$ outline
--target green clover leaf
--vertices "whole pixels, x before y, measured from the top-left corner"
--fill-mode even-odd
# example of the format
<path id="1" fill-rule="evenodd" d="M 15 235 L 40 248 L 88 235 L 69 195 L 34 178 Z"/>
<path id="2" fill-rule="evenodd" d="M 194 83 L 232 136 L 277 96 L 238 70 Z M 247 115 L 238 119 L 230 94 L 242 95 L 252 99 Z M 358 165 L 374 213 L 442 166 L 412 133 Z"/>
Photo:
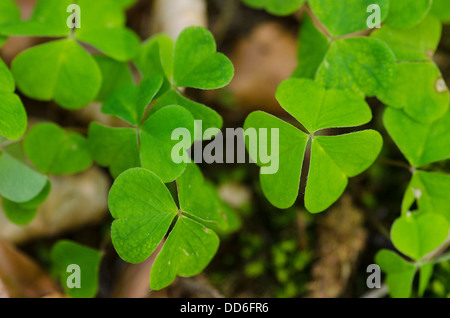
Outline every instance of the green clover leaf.
<path id="1" fill-rule="evenodd" d="M 0 58 L 0 135 L 8 139 L 15 140 L 21 138 L 25 132 L 27 125 L 27 116 L 23 105 L 19 97 L 14 93 L 15 89 L 15 82 L 10 72 L 4 63 Z"/>
<path id="2" fill-rule="evenodd" d="M 436 162 L 450 158 L 450 138 L 448 130 L 450 123 L 450 111 L 447 111 L 443 117 L 432 123 L 426 125 L 416 121 L 407 115 L 403 111 L 388 107 L 385 111 L 383 118 L 384 125 L 389 134 L 408 161 L 413 167 L 418 168 L 434 162 Z"/>
<path id="3" fill-rule="evenodd" d="M 189 87 L 201 89 L 217 89 L 226 86 L 232 79 L 234 72 L 234 67 L 228 58 L 221 53 L 217 52 L 215 40 L 210 31 L 202 27 L 188 27 L 182 31 L 174 45 L 170 38 L 161 35 L 153 37 L 144 43 L 136 60 L 137 66 L 145 76 L 158 75 L 164 76 L 167 80 L 164 92 L 171 86 L 178 87 Z"/>
<path id="4" fill-rule="evenodd" d="M 189 87 L 201 89 L 214 89 L 221 88 L 230 83 L 234 73 L 234 67 L 228 58 L 221 53 L 216 52 L 216 45 L 214 37 L 207 29 L 200 27 L 188 27 L 182 31 L 175 43 L 174 50 L 174 56 L 173 77 L 174 85 L 178 87 Z"/>
<path id="5" fill-rule="evenodd" d="M 405 214 L 411 207 L 416 199 L 418 205 L 421 210 L 436 213 L 443 216 L 450 222 L 450 204 L 448 201 L 448 194 L 450 190 L 450 175 L 440 173 L 428 172 L 419 170 L 414 173 L 405 193 L 402 203 L 402 213 Z"/>
<path id="6" fill-rule="evenodd" d="M 154 172 L 165 182 L 171 182 L 181 175 L 186 166 L 185 162 L 176 163 L 171 159 L 172 148 L 177 144 L 179 140 L 172 140 L 172 133 L 176 128 L 186 128 L 193 138 L 194 132 L 194 120 L 190 112 L 181 106 L 172 105 L 164 107 L 153 113 L 141 124 L 135 125 L 135 128 L 109 128 L 96 123 L 90 125 L 88 137 L 89 148 L 95 161 L 100 165 L 109 167 L 112 175 L 116 177 L 122 172 L 130 168 L 142 166 Z M 142 108 L 132 103 L 118 103 L 111 112 L 118 116 L 125 114 L 131 118 L 139 118 L 143 115 Z M 146 102 L 157 93 L 154 89 L 144 90 L 146 97 Z M 161 82 L 149 81 L 155 89 Z"/>
<path id="7" fill-rule="evenodd" d="M 24 140 L 24 150 L 27 156 L 37 169 L 43 173 L 57 175 L 78 173 L 87 169 L 92 165 L 92 159 L 89 152 L 86 139 L 82 136 L 73 132 L 67 132 L 57 125 L 52 123 L 40 123 L 31 128 Z"/>
<path id="8" fill-rule="evenodd" d="M 401 29 L 405 29 L 413 27 L 422 21 L 429 11 L 431 7 L 433 0 L 417 0 L 413 1 L 405 0 L 395 0 L 390 2 L 389 14 L 385 22 L 389 26 Z"/>
<path id="9" fill-rule="evenodd" d="M 46 199 L 50 193 L 51 185 L 50 181 L 47 181 L 46 185 L 38 195 L 29 201 L 20 203 L 16 202 L 3 198 L 2 202 L 2 206 L 6 216 L 12 222 L 17 225 L 22 226 L 29 224 L 33 220 L 36 215 L 38 208 Z"/>
<path id="10" fill-rule="evenodd" d="M 402 153 L 411 165 L 413 175 L 405 193 L 402 204 L 402 213 L 405 214 L 411 207 L 416 200 L 421 210 L 440 214 L 450 221 L 450 207 L 447 196 L 450 189 L 450 176 L 446 174 L 427 172 L 420 169 L 430 164 L 450 158 L 450 136 L 448 132 L 448 128 L 450 124 L 450 110 L 441 119 L 429 124 L 423 124 L 412 119 L 402 111 L 391 108 L 386 108 L 383 119 L 384 124 L 389 134 Z"/>
<path id="11" fill-rule="evenodd" d="M 179 36 L 175 44 L 168 36 L 162 35 L 155 36 L 146 41 L 142 46 L 139 54 L 135 60 L 136 65 L 145 77 L 158 75 L 164 77 L 164 81 L 160 90 L 155 97 L 157 101 L 149 113 L 154 113 L 163 107 L 171 105 L 181 105 L 191 112 L 195 120 L 201 120 L 204 128 L 222 128 L 222 118 L 216 111 L 204 105 L 192 101 L 182 96 L 177 88 L 183 86 L 205 89 L 216 89 L 227 85 L 233 77 L 234 69 L 230 61 L 222 54 L 216 52 L 216 45 L 213 36 L 207 29 L 199 27 L 188 27 Z"/>
<path id="12" fill-rule="evenodd" d="M 97 95 L 96 100 L 102 102 L 106 100 L 112 93 L 119 89 L 129 85 L 133 84 L 133 80 L 132 76 L 131 71 L 127 63 L 118 61 L 113 59 L 99 54 L 93 56 L 101 72 L 102 82 L 100 90 Z"/>
<path id="13" fill-rule="evenodd" d="M 398 298 L 408 298 L 412 291 L 412 284 L 416 271 L 416 267 L 411 263 L 405 260 L 400 256 L 394 252 L 387 250 L 382 250 L 376 254 L 375 262 L 381 267 L 381 269 L 387 273 L 386 281 L 391 297 Z"/>
<path id="14" fill-rule="evenodd" d="M 191 138 L 189 142 L 192 146 L 194 133 L 194 120 L 190 112 L 180 106 L 168 106 L 161 109 L 155 113 L 142 125 L 140 138 L 141 142 L 140 155 L 142 167 L 146 168 L 154 172 L 165 182 L 170 182 L 182 174 L 186 166 L 186 162 L 175 163 L 172 159 L 172 150 L 179 140 L 172 140 L 172 134 L 175 129 L 184 128 L 189 131 Z"/>
<path id="15" fill-rule="evenodd" d="M 324 59 L 330 44 L 329 39 L 317 29 L 313 21 L 309 15 L 305 15 L 299 34 L 299 45 L 297 59 L 299 64 L 293 75 L 294 77 L 314 79 L 318 68 Z"/>
<path id="16" fill-rule="evenodd" d="M 398 29 L 387 26 L 385 26 L 373 32 L 371 36 L 379 39 L 387 43 L 394 53 L 397 61 L 418 61 L 420 60 L 429 61 L 438 47 L 442 33 L 442 25 L 438 19 L 432 15 L 428 15 L 423 21 L 416 26 L 408 29 Z"/>
<path id="17" fill-rule="evenodd" d="M 168 105 L 179 105 L 183 107 L 191 113 L 194 119 L 194 120 L 201 121 L 204 130 L 211 128 L 216 128 L 220 129 L 222 127 L 223 123 L 222 117 L 214 110 L 202 104 L 193 101 L 188 99 L 183 96 L 178 92 L 173 90 L 169 90 L 163 95 L 158 99 L 153 107 L 150 111 L 150 115 L 151 114 Z"/>
<path id="18" fill-rule="evenodd" d="M 362 95 L 371 96 L 376 96 L 389 87 L 394 78 L 396 65 L 395 62 L 395 57 L 390 48 L 383 42 L 377 39 L 368 37 L 353 37 L 355 38 L 341 39 L 337 40 L 332 43 L 325 57 L 316 74 L 316 80 L 327 88 L 347 89 Z"/>
<path id="19" fill-rule="evenodd" d="M 160 75 L 165 77 L 170 85 L 173 75 L 173 70 L 174 58 L 173 54 L 174 50 L 174 41 L 167 35 L 160 34 L 153 36 L 143 43 L 139 53 L 135 60 L 137 66 L 144 76 L 149 76 Z"/>
<path id="20" fill-rule="evenodd" d="M 104 126 L 94 122 L 89 126 L 88 143 L 90 151 L 95 162 L 101 166 L 108 167 L 113 178 L 117 178 L 120 174 L 127 169 L 140 166 L 139 149 L 137 134 L 136 129 L 132 128 L 113 128 Z"/>
<path id="21" fill-rule="evenodd" d="M 14 22 L 19 20 L 20 18 L 20 11 L 16 3 L 12 0 L 4 0 L 0 2 L 0 26 Z M 6 40 L 7 36 L 0 36 L 0 47 L 3 45 Z"/>
<path id="22" fill-rule="evenodd" d="M 68 240 L 60 240 L 53 247 L 50 255 L 55 275 L 59 277 L 61 285 L 65 293 L 71 297 L 76 298 L 91 298 L 95 297 L 98 291 L 99 271 L 102 256 L 99 251 Z M 80 271 L 79 274 L 80 286 L 76 288 L 70 288 L 67 283 L 72 282 L 71 276 L 74 269 L 69 266 L 76 265 Z"/>
<path id="23" fill-rule="evenodd" d="M 54 100 L 59 104 L 68 109 L 80 109 L 96 98 L 101 86 L 101 73 L 94 59 L 74 40 L 58 40 L 33 47 L 22 52 L 15 58 L 12 64 L 12 71 L 16 79 L 19 89 L 27 96 L 38 100 L 47 101 Z M 33 72 L 28 71 L 33 68 Z"/>
<path id="24" fill-rule="evenodd" d="M 155 76 L 143 79 L 139 86 L 137 86 L 130 84 L 112 93 L 104 102 L 102 108 L 103 113 L 116 116 L 126 121 L 131 125 L 138 126 L 142 121 L 146 107 L 151 103 L 159 91 L 163 82 L 162 76 Z"/>
<path id="25" fill-rule="evenodd" d="M 215 219 L 210 216 L 195 212 L 195 206 L 187 214 L 182 207 L 178 209 L 169 191 L 161 180 L 151 171 L 141 168 L 134 168 L 122 173 L 115 181 L 111 189 L 109 197 L 109 205 L 111 213 L 114 218 L 111 231 L 113 244 L 121 258 L 128 262 L 135 263 L 140 263 L 149 257 L 168 233 L 168 237 L 157 257 L 151 271 L 150 288 L 157 290 L 168 286 L 177 276 L 192 276 L 201 272 L 211 260 L 218 248 L 219 240 L 215 233 L 189 216 L 193 216 L 205 222 Z M 190 183 L 186 180 L 179 184 L 180 206 L 181 204 L 181 193 L 187 191 L 189 195 L 195 196 L 197 188 L 194 180 L 194 188 L 190 188 Z M 172 222 L 176 222 L 169 234 Z M 209 210 L 210 214 L 218 212 Z"/>
<path id="26" fill-rule="evenodd" d="M 449 225 L 445 218 L 438 214 L 421 212 L 410 213 L 397 219 L 392 226 L 391 231 L 391 238 L 394 245 L 399 251 L 417 261 L 421 259 L 441 245 L 449 235 Z"/>
<path id="27" fill-rule="evenodd" d="M 20 161 L 10 155 L 4 151 L 0 151 L 0 195 L 5 198 L 11 201 L 21 203 L 29 201 L 38 196 L 44 188 L 48 181 L 45 176 L 37 172 Z"/>
<path id="28" fill-rule="evenodd" d="M 431 13 L 437 17 L 444 23 L 449 23 L 450 21 L 450 4 L 448 1 L 444 0 L 433 0 L 432 8 L 431 9 Z"/>
<path id="29" fill-rule="evenodd" d="M 199 274 L 210 262 L 217 251 L 219 244 L 219 239 L 215 232 L 188 218 L 180 215 L 173 229 L 170 233 L 166 241 L 151 270 L 150 287 L 154 290 L 162 289 L 172 283 L 176 276 L 189 277 Z"/>
<path id="30" fill-rule="evenodd" d="M 433 271 L 433 262 L 421 262 L 425 256 L 436 249 L 445 241 L 449 234 L 449 230 L 450 226 L 446 219 L 437 214 L 418 211 L 401 216 L 395 221 L 391 229 L 391 238 L 394 245 L 400 252 L 417 262 L 413 263 L 407 261 L 397 254 L 391 251 L 385 250 L 378 252 L 375 259 L 377 264 L 387 273 L 386 282 L 392 297 L 403 298 L 410 297 L 412 290 L 414 276 L 418 269 L 420 273 L 419 288 L 418 292 L 419 296 L 423 295 Z"/>
<path id="31" fill-rule="evenodd" d="M 305 0 L 242 0 L 245 4 L 255 9 L 264 9 L 268 12 L 275 15 L 280 16 L 284 16 L 292 14 L 297 11 L 298 11 L 300 7 L 304 4 Z"/>
<path id="32" fill-rule="evenodd" d="M 67 26 L 67 20 L 68 16 L 67 7 L 74 2 L 71 0 L 39 0 L 36 4 L 31 17 L 29 20 L 23 21 L 18 20 L 4 25 L 0 25 L 0 34 L 4 35 L 25 36 L 59 37 L 64 37 L 69 35 L 71 31 Z"/>
<path id="33" fill-rule="evenodd" d="M 426 123 L 430 123 L 442 117 L 448 111 L 450 102 L 450 94 L 439 69 L 434 63 L 430 62 L 422 63 L 409 62 L 407 63 L 398 63 L 394 82 L 377 96 L 385 104 L 394 108 L 403 109 L 410 117 L 419 122 Z"/>
<path id="34" fill-rule="evenodd" d="M 331 35 L 337 37 L 368 29 L 367 20 L 371 13 L 367 12 L 368 7 L 373 4 L 380 6 L 381 18 L 380 23 L 384 21 L 388 14 L 391 1 L 387 0 L 348 0 L 344 2 L 343 1 L 327 0 L 309 0 L 309 3 L 314 13 L 325 26 Z"/>
<path id="35" fill-rule="evenodd" d="M 309 135 L 275 117 L 262 112 L 255 112 L 249 115 L 244 125 L 245 129 L 255 128 L 261 139 L 261 129 L 279 129 L 279 168 L 277 172 L 272 174 L 265 174 L 261 171 L 260 177 L 262 190 L 270 202 L 278 208 L 287 208 L 293 205 L 298 195 L 300 176 L 304 159 L 307 143 L 311 142 L 311 157 L 305 196 L 305 207 L 312 213 L 320 212 L 326 209 L 337 200 L 346 188 L 348 177 L 353 177 L 363 172 L 373 163 L 381 150 L 382 144 L 382 138 L 377 132 L 370 130 L 336 136 L 324 136 L 317 133 L 324 129 L 329 128 L 353 127 L 365 124 L 371 120 L 372 116 L 369 108 L 365 101 L 348 92 L 334 89 L 326 90 L 317 83 L 307 79 L 289 79 L 281 84 L 277 91 L 277 98 L 281 106 L 302 124 L 308 131 Z M 252 158 L 258 165 L 265 167 L 264 161 L 255 152 L 248 140 L 246 140 L 247 147 Z M 272 136 L 269 132 L 266 140 L 271 140 Z"/>
<path id="36" fill-rule="evenodd" d="M 220 202 L 214 187 L 210 187 L 206 182 L 198 166 L 193 163 L 189 163 L 181 176 L 177 179 L 179 202 L 180 207 L 186 214 L 194 218 L 200 222 L 204 221 L 205 226 L 210 227 L 209 224 L 216 223 L 222 231 L 228 228 L 227 216 L 221 210 L 219 206 Z M 212 213 L 212 211 L 220 211 L 217 213 Z"/>
<path id="37" fill-rule="evenodd" d="M 57 37 L 67 38 L 33 47 L 17 55 L 12 64 L 12 68 L 19 89 L 27 96 L 34 99 L 45 101 L 55 100 L 62 107 L 70 109 L 78 109 L 85 106 L 95 99 L 100 92 L 102 79 L 100 70 L 96 62 L 88 52 L 83 48 L 79 42 L 83 42 L 92 46 L 109 56 L 119 61 L 128 61 L 134 58 L 139 52 L 139 38 L 130 30 L 125 27 L 125 20 L 124 7 L 117 3 L 107 0 L 90 1 L 86 0 L 77 1 L 82 13 L 81 28 L 70 29 L 67 25 L 68 14 L 67 7 L 74 2 L 70 0 L 40 0 L 37 4 L 30 20 L 7 24 L 0 27 L 0 34 L 7 35 L 19 35 Z M 32 66 L 35 72 L 27 72 Z"/>

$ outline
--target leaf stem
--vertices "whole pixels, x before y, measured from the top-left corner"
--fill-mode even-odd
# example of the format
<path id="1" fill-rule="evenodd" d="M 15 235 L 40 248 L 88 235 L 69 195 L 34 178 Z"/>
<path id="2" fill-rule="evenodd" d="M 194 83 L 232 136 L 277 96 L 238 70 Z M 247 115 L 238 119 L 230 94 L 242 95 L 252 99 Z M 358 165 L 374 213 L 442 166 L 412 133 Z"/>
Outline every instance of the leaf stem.
<path id="1" fill-rule="evenodd" d="M 387 158 L 380 158 L 376 160 L 378 163 L 392 166 L 396 167 L 400 167 L 409 170 L 407 171 L 412 171 L 412 167 L 406 163 L 404 162 L 399 161 Z"/>

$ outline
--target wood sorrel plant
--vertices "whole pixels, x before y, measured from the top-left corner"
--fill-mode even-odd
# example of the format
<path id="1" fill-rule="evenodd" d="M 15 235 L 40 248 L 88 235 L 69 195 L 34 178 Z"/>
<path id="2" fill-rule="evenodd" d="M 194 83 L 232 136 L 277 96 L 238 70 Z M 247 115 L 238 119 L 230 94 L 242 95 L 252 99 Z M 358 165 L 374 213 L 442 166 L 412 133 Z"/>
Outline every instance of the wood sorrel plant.
<path id="1" fill-rule="evenodd" d="M 387 274 L 386 282 L 392 297 L 410 297 L 415 273 L 420 272 L 419 296 L 423 295 L 433 271 L 433 264 L 448 260 L 447 256 L 439 257 L 431 252 L 448 245 L 442 245 L 449 235 L 450 201 L 446 195 L 450 190 L 450 175 L 430 171 L 429 164 L 450 158 L 449 91 L 439 69 L 432 59 L 441 37 L 442 23 L 449 22 L 450 2 L 441 0 L 387 1 L 364 0 L 358 1 L 308 0 L 308 9 L 300 32 L 299 65 L 292 77 L 280 85 L 276 96 L 281 106 L 296 119 L 304 131 L 263 112 L 252 113 L 246 120 L 247 127 L 280 127 L 280 169 L 277 174 L 260 176 L 262 190 L 272 204 L 281 208 L 287 208 L 295 203 L 298 193 L 302 163 L 308 153 L 310 163 L 305 193 L 305 207 L 312 213 L 324 211 L 338 199 L 345 189 L 348 178 L 361 173 L 373 163 L 381 151 L 382 139 L 376 131 L 369 130 L 334 136 L 330 136 L 325 129 L 330 128 L 359 126 L 367 123 L 373 118 L 370 109 L 364 100 L 365 97 L 377 97 L 386 107 L 383 117 L 384 127 L 408 162 L 412 176 L 401 205 L 401 215 L 392 226 L 391 238 L 394 245 L 408 260 L 391 251 L 381 250 L 375 260 Z M 280 15 L 291 13 L 300 7 L 304 1 L 296 3 L 273 0 L 259 1 L 243 0 L 246 4 Z M 367 32 L 370 17 L 367 8 L 377 4 L 382 28 Z M 410 211 L 416 201 L 419 210 Z"/>
<path id="2" fill-rule="evenodd" d="M 213 184 L 206 180 L 195 163 L 174 162 L 170 156 L 177 141 L 172 139 L 172 131 L 183 127 L 194 137 L 195 122 L 200 120 L 204 128 L 222 128 L 222 118 L 217 112 L 184 96 L 181 87 L 208 90 L 222 88 L 231 82 L 235 69 L 227 57 L 217 52 L 215 40 L 207 28 L 191 27 L 184 30 L 175 41 L 164 35 L 156 35 L 141 44 L 136 34 L 125 26 L 125 9 L 133 4 L 134 0 L 39 0 L 30 19 L 22 22 L 18 8 L 13 0 L 0 0 L 0 46 L 10 36 L 30 36 L 56 39 L 23 51 L 12 61 L 11 70 L 0 60 L 0 195 L 5 213 L 12 222 L 21 225 L 30 223 L 51 190 L 49 175 L 74 174 L 89 168 L 93 162 L 108 169 L 115 180 L 109 195 L 109 209 L 114 220 L 111 227 L 112 242 L 121 259 L 131 263 L 141 263 L 160 247 L 150 275 L 150 288 L 159 289 L 169 286 L 177 276 L 193 276 L 203 271 L 217 252 L 221 234 L 238 230 L 240 223 L 236 213 L 221 201 Z M 449 259 L 438 254 L 445 246 L 450 226 L 450 175 L 432 171 L 430 164 L 450 158 L 449 91 L 432 57 L 441 39 L 442 23 L 450 22 L 450 3 L 445 0 L 327 0 L 265 1 L 243 0 L 250 6 L 278 15 L 289 15 L 304 7 L 298 56 L 299 65 L 292 77 L 281 84 L 276 93 L 277 102 L 298 122 L 294 126 L 272 115 L 259 111 L 249 114 L 243 127 L 279 131 L 279 170 L 273 174 L 260 174 L 261 187 L 270 204 L 283 209 L 295 204 L 299 195 L 302 169 L 308 162 L 307 181 L 304 198 L 305 208 L 312 213 L 322 212 L 336 202 L 346 189 L 349 179 L 367 170 L 379 156 L 383 145 L 382 135 L 373 129 L 357 128 L 372 122 L 372 111 L 365 99 L 373 96 L 386 105 L 383 117 L 384 127 L 407 161 L 412 177 L 399 208 L 401 215 L 392 226 L 391 238 L 394 245 L 407 259 L 393 251 L 381 250 L 375 260 L 386 273 L 390 294 L 395 297 L 411 296 L 414 276 L 420 271 L 418 295 L 422 295 L 433 273 L 433 264 Z M 86 137 L 51 123 L 39 123 L 27 131 L 27 115 L 20 99 L 15 93 L 15 85 L 24 96 L 41 101 L 52 101 L 69 110 L 79 109 L 94 101 L 102 102 L 102 112 L 123 119 L 125 128 L 109 127 L 93 122 Z M 101 253 L 72 242 L 63 241 L 56 244 L 51 254 L 56 276 L 60 276 L 65 292 L 74 297 L 95 297 Z M 89 283 L 78 289 L 65 288 L 69 278 L 66 269 L 71 264 L 77 264 L 87 269 Z M 79 6 L 81 21 L 68 28 L 68 7 L 74 4 Z M 372 14 L 377 14 L 381 27 L 371 31 L 368 22 Z M 139 79 L 133 79 L 131 65 L 139 70 Z M 260 167 L 267 165 L 259 158 L 252 158 Z M 87 45 L 95 48 L 98 53 L 90 54 Z M 368 6 L 377 9 L 375 13 L 368 12 Z M 416 202 L 418 211 L 411 211 Z"/>

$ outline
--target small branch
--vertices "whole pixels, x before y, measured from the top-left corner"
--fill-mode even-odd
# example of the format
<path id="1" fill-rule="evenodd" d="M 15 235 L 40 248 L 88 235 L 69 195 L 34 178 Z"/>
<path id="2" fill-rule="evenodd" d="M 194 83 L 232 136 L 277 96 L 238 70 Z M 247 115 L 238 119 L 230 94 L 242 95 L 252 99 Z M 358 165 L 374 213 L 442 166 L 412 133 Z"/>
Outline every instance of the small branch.
<path id="1" fill-rule="evenodd" d="M 386 283 L 382 284 L 381 288 L 374 289 L 362 295 L 361 298 L 381 298 L 385 297 L 388 293 L 388 288 L 386 284 L 384 284 Z"/>
<path id="2" fill-rule="evenodd" d="M 450 235 L 437 249 L 431 252 L 423 258 L 422 262 L 429 262 L 437 258 L 443 254 L 450 246 Z"/>
<path id="3" fill-rule="evenodd" d="M 317 29 L 322 33 L 328 38 L 331 39 L 333 39 L 333 37 L 329 32 L 327 29 L 315 15 L 309 5 L 305 5 L 306 11 L 312 20 Z"/>
<path id="4" fill-rule="evenodd" d="M 411 171 L 412 167 L 407 164 L 406 163 L 390 159 L 384 158 L 380 158 L 375 162 L 382 164 L 398 167 L 400 167 L 408 170 Z"/>
<path id="5" fill-rule="evenodd" d="M 216 289 L 205 280 L 205 281 L 202 280 L 201 282 L 194 278 L 188 278 L 180 277 L 179 280 L 179 284 L 190 291 L 191 292 L 198 295 L 199 294 L 205 295 L 206 297 L 213 298 L 224 298 L 224 296 Z"/>

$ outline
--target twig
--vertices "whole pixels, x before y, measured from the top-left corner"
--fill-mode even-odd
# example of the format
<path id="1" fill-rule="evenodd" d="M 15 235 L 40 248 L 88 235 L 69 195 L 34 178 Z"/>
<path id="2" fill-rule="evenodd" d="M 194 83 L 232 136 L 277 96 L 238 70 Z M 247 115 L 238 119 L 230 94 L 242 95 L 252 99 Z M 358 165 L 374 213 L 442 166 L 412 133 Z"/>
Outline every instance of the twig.
<path id="1" fill-rule="evenodd" d="M 403 162 L 398 161 L 386 158 L 381 158 L 377 159 L 377 161 L 378 163 L 392 166 L 399 167 L 406 169 L 410 171 L 411 171 L 412 167 L 407 164 Z"/>
<path id="2" fill-rule="evenodd" d="M 382 284 L 381 288 L 374 289 L 362 295 L 361 298 L 380 298 L 385 297 L 388 293 L 388 288 L 386 284 L 384 284 L 386 283 Z"/>
<path id="3" fill-rule="evenodd" d="M 197 294 L 202 294 L 206 296 L 206 297 L 217 298 L 224 298 L 224 296 L 216 289 L 207 282 L 202 280 L 201 282 L 194 278 L 186 278 L 180 277 L 179 280 L 179 284 L 193 293 L 199 295 Z"/>

